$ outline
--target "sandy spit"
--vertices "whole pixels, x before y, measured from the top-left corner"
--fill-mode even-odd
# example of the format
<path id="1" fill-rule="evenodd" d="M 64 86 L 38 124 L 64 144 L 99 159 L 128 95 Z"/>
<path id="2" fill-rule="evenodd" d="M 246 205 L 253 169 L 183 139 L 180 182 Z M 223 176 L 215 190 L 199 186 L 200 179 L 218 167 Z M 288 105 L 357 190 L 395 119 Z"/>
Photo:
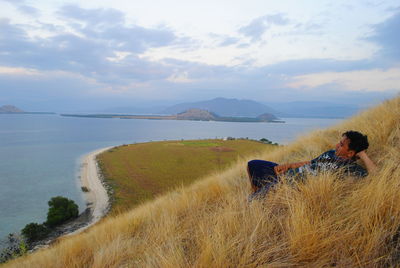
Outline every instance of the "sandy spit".
<path id="1" fill-rule="evenodd" d="M 87 188 L 89 192 L 84 192 L 84 197 L 86 201 L 87 207 L 90 211 L 90 219 L 87 225 L 72 232 L 67 235 L 77 234 L 86 229 L 97 222 L 108 212 L 110 205 L 109 197 L 105 188 L 102 182 L 100 173 L 99 169 L 97 165 L 96 156 L 101 153 L 110 149 L 114 147 L 105 147 L 107 148 L 102 148 L 89 153 L 81 158 L 81 167 L 80 178 L 81 186 Z"/>

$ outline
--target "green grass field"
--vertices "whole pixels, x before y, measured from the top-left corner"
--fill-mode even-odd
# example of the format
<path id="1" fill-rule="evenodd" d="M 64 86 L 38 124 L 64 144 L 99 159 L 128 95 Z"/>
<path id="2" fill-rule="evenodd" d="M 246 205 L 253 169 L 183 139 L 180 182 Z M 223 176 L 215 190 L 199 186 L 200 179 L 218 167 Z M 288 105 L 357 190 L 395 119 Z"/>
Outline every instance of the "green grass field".
<path id="1" fill-rule="evenodd" d="M 167 191 L 183 185 L 187 185 L 200 178 L 218 171 L 220 171 L 232 164 L 241 157 L 251 154 L 262 152 L 269 148 L 272 150 L 278 146 L 264 144 L 256 141 L 248 140 L 210 140 L 168 141 L 143 143 L 119 146 L 105 152 L 98 156 L 98 161 L 107 183 L 112 186 L 114 193 L 114 199 L 112 207 L 111 214 L 114 214 L 122 212 Z"/>

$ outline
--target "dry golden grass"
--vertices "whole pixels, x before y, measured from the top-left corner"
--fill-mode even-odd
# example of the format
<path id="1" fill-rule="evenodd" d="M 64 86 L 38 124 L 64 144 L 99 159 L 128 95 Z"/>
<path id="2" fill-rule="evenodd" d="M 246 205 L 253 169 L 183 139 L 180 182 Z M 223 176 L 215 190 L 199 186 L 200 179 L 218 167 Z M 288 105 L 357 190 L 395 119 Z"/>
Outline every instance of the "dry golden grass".
<path id="1" fill-rule="evenodd" d="M 396 98 L 327 130 L 317 131 L 271 153 L 265 153 L 262 157 L 273 161 L 282 162 L 309 159 L 330 148 L 338 139 L 343 131 L 351 129 L 367 133 L 371 144 L 368 154 L 378 163 L 379 171 L 360 181 L 350 179 L 340 180 L 329 174 L 322 174 L 294 187 L 282 184 L 264 200 L 247 203 L 246 199 L 250 189 L 245 171 L 245 161 L 238 162 L 235 166 L 221 173 L 217 173 L 190 186 L 165 195 L 116 217 L 107 218 L 81 235 L 62 239 L 49 249 L 43 250 L 8 263 L 5 267 L 214 267 L 331 267 L 391 267 L 400 266 L 399 236 L 400 218 L 400 170 L 399 166 L 400 152 L 400 98 Z"/>
<path id="2" fill-rule="evenodd" d="M 119 146 L 100 154 L 97 158 L 106 181 L 113 189 L 113 201 L 111 215 L 115 215 L 128 210 L 140 204 L 175 188 L 179 186 L 186 186 L 207 175 L 220 172 L 247 155 L 260 153 L 275 150 L 278 146 L 266 144 L 251 140 L 220 140 L 213 139 L 209 140 L 160 141 Z"/>

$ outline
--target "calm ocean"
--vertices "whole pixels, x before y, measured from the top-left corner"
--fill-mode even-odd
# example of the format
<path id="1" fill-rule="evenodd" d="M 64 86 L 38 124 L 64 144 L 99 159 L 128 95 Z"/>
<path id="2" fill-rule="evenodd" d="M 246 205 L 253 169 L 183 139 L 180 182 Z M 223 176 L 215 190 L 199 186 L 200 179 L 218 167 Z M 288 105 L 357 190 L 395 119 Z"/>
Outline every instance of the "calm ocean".
<path id="1" fill-rule="evenodd" d="M 47 202 L 53 196 L 61 195 L 74 200 L 82 210 L 85 206 L 77 179 L 79 168 L 79 160 L 81 156 L 96 149 L 108 146 L 150 141 L 182 139 L 195 139 L 233 137 L 247 137 L 251 139 L 266 138 L 274 142 L 287 143 L 293 140 L 298 136 L 316 128 L 323 128 L 338 123 L 340 119 L 285 118 L 286 123 L 243 123 L 188 121 L 102 119 L 64 117 L 57 115 L 30 115 L 0 115 L 0 238 L 4 237 L 11 232 L 17 232 L 28 223 L 33 222 L 41 223 L 45 220 L 48 207 Z"/>

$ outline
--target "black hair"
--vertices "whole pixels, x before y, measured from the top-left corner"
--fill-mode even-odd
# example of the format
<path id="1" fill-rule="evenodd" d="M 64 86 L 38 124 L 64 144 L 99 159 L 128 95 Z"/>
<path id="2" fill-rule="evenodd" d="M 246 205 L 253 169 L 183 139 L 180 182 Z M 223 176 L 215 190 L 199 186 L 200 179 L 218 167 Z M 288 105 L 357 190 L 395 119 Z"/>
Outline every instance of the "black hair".
<path id="1" fill-rule="evenodd" d="M 342 134 L 342 136 L 346 136 L 349 140 L 350 141 L 348 146 L 350 150 L 352 150 L 356 152 L 357 153 L 361 151 L 366 150 L 369 146 L 368 140 L 367 136 L 357 131 L 353 131 L 351 130 Z"/>

